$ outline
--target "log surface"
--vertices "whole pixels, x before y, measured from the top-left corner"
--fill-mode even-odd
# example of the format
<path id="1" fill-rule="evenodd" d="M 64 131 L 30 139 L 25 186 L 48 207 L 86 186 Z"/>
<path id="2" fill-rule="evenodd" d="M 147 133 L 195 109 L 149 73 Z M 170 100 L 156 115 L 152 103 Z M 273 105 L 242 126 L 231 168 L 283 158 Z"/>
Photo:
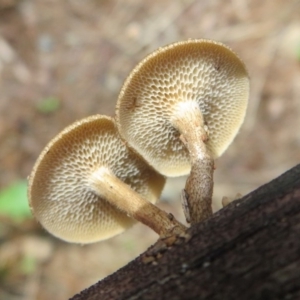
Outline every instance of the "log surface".
<path id="1" fill-rule="evenodd" d="M 126 266 L 72 298 L 73 300 L 112 299 L 180 299 L 232 300 L 236 299 L 251 300 L 260 299 L 269 300 L 300 299 L 300 164 L 278 178 L 222 209 L 205 222 L 196 225 L 189 229 L 191 239 L 179 245 L 175 245 L 166 251 L 155 263 L 145 264 L 143 260 L 145 253 L 140 256 Z"/>

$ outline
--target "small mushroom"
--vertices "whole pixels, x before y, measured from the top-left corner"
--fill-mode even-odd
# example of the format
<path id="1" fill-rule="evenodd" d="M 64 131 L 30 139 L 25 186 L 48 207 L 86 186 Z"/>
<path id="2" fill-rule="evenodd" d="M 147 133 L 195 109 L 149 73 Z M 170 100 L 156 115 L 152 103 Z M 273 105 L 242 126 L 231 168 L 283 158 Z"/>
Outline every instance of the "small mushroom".
<path id="1" fill-rule="evenodd" d="M 118 99 L 116 117 L 119 132 L 132 148 L 145 158 L 157 171 L 166 176 L 178 176 L 190 173 L 183 194 L 185 212 L 187 220 L 196 223 L 212 215 L 211 203 L 212 199 L 214 160 L 224 152 L 236 135 L 244 119 L 248 101 L 249 89 L 249 78 L 244 64 L 231 49 L 220 43 L 208 40 L 189 40 L 182 42 L 178 42 L 159 49 L 151 54 L 135 67 L 125 82 Z"/>
<path id="2" fill-rule="evenodd" d="M 32 212 L 45 229 L 57 237 L 69 242 L 88 243 L 104 240 L 122 232 L 133 224 L 137 220 L 149 226 L 162 237 L 182 232 L 186 228 L 171 216 L 154 205 L 162 190 L 166 179 L 153 169 L 143 160 L 129 149 L 120 138 L 113 119 L 99 115 L 95 115 L 76 122 L 65 129 L 49 143 L 40 155 L 29 178 L 28 196 Z"/>

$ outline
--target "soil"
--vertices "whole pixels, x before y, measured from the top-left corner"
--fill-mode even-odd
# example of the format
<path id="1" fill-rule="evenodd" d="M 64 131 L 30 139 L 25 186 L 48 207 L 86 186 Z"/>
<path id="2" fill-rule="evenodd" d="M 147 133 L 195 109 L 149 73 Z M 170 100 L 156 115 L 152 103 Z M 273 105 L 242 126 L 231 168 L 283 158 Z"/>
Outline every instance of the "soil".
<path id="1" fill-rule="evenodd" d="M 124 1 L 78 0 L 0 0 L 0 189 L 19 179 L 26 178 L 40 152 L 50 139 L 65 127 L 74 121 L 96 113 L 113 115 L 117 96 L 126 77 L 131 70 L 145 55 L 159 47 L 176 41 L 191 38 L 207 38 L 224 42 L 237 52 L 247 65 L 251 79 L 251 94 L 245 123 L 233 143 L 226 152 L 216 163 L 214 198 L 214 208 L 219 209 L 222 196 L 234 197 L 236 193 L 245 194 L 276 177 L 300 161 L 300 0 L 268 0 L 199 1 L 191 0 L 176 1 L 166 0 L 141 1 L 133 0 Z M 51 236 L 32 219 L 18 225 L 4 218 L 0 218 L 5 229 L 0 234 L 0 298 L 10 300 L 27 300 L 66 299 L 116 270 L 141 253 L 157 239 L 156 235 L 141 225 L 137 225 L 123 234 L 105 242 L 82 246 L 65 243 Z M 184 221 L 180 201 L 180 191 L 184 184 L 184 178 L 170 180 L 162 198 L 160 206 Z M 59 100 L 59 107 L 52 111 L 41 110 L 40 106 L 50 97 Z M 30 271 L 24 265 L 29 257 L 34 262 Z"/>

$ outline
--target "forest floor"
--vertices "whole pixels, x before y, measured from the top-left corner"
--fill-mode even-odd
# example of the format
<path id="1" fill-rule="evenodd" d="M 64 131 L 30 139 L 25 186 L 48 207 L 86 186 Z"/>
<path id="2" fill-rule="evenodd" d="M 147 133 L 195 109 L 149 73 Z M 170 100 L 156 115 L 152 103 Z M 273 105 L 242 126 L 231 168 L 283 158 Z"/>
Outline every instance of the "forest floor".
<path id="1" fill-rule="evenodd" d="M 48 141 L 66 126 L 77 120 L 96 113 L 113 115 L 117 97 L 125 78 L 135 65 L 152 50 L 175 41 L 191 38 L 208 38 L 226 43 L 246 62 L 251 80 L 251 94 L 245 123 L 233 143 L 222 157 L 216 161 L 214 197 L 214 209 L 220 208 L 220 201 L 223 195 L 232 197 L 237 193 L 246 194 L 300 162 L 300 1 L 272 0 L 250 0 L 214 1 L 180 0 L 125 1 L 77 0 L 0 0 L 0 189 L 28 176 L 39 154 Z M 121 267 L 142 252 L 157 239 L 156 235 L 141 225 L 137 225 L 123 234 L 107 241 L 84 246 L 69 244 L 52 237 L 32 219 L 16 224 L 0 213 L 0 299 L 11 300 L 62 300 L 70 297 Z M 180 201 L 180 191 L 184 184 L 184 178 L 170 180 L 163 194 L 160 206 L 184 221 Z M 47 108 L 47 104 L 55 103 L 55 108 Z M 24 267 L 29 259 L 31 263 L 31 268 Z"/>

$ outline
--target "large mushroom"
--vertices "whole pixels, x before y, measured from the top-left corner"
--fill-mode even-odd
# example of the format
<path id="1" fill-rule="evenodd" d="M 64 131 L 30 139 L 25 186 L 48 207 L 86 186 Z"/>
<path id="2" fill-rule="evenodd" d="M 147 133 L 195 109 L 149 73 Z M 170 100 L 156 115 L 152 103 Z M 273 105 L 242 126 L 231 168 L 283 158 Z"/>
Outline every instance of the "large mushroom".
<path id="1" fill-rule="evenodd" d="M 190 173 L 188 177 L 183 195 L 186 218 L 192 223 L 196 223 L 206 218 L 212 214 L 211 203 L 212 199 L 214 160 L 222 154 L 235 137 L 244 119 L 247 106 L 249 91 L 249 78 L 244 64 L 231 49 L 220 43 L 208 40 L 190 40 L 182 42 L 178 42 L 159 49 L 148 56 L 136 66 L 126 80 L 124 84 L 118 99 L 116 117 L 119 132 L 132 148 L 145 158 L 158 172 L 167 176 L 178 176 Z"/>
<path id="2" fill-rule="evenodd" d="M 31 209 L 34 215 L 44 228 L 57 237 L 69 242 L 88 243 L 104 240 L 122 232 L 137 220 L 149 226 L 162 237 L 183 232 L 185 227 L 168 214 L 152 204 L 156 202 L 164 186 L 165 178 L 159 174 L 137 155 L 126 147 L 125 143 L 120 139 L 113 118 L 97 115 L 78 121 L 66 128 L 49 143 L 40 155 L 29 178 L 29 184 L 28 195 Z"/>

